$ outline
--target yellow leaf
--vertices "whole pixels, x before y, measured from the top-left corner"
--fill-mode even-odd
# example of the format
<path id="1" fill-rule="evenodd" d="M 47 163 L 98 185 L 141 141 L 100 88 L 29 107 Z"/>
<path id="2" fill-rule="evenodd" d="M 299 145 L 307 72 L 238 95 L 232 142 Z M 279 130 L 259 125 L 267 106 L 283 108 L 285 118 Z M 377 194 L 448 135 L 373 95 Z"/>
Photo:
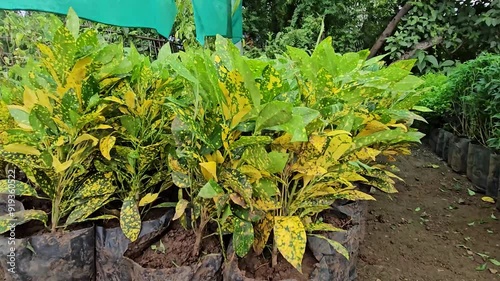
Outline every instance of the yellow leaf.
<path id="1" fill-rule="evenodd" d="M 129 90 L 124 95 L 125 103 L 129 109 L 135 110 L 135 96 L 134 92 Z"/>
<path id="2" fill-rule="evenodd" d="M 358 135 L 357 134 L 358 137 L 365 136 L 375 133 L 375 132 L 387 130 L 389 129 L 388 126 L 387 126 L 379 121 L 375 120 L 371 120 L 373 121 L 368 122 L 363 130 L 362 129 Z"/>
<path id="3" fill-rule="evenodd" d="M 94 129 L 109 129 L 113 128 L 113 127 L 109 125 L 102 124 L 98 126 Z"/>
<path id="4" fill-rule="evenodd" d="M 360 160 L 370 160 L 375 161 L 377 156 L 381 153 L 381 151 L 368 147 L 362 147 L 360 150 L 355 153 L 356 157 Z"/>
<path id="5" fill-rule="evenodd" d="M 190 202 L 184 199 L 180 199 L 182 200 L 179 200 L 175 208 L 175 214 L 172 220 L 176 220 L 178 219 L 184 214 L 187 207 L 189 203 Z"/>
<path id="6" fill-rule="evenodd" d="M 339 198 L 355 201 L 361 200 L 365 200 L 372 201 L 376 200 L 374 197 L 366 193 L 362 192 L 358 190 L 342 190 L 338 192 L 338 194 Z"/>
<path id="7" fill-rule="evenodd" d="M 219 150 L 218 150 L 215 152 L 216 156 L 216 162 L 220 164 L 222 164 L 224 162 L 224 158 Z"/>
<path id="8" fill-rule="evenodd" d="M 270 234 L 273 229 L 273 222 L 274 224 L 273 216 L 271 213 L 267 213 L 265 217 L 262 220 L 255 224 L 254 229 L 254 234 L 255 232 L 254 239 L 253 247 L 255 254 L 260 255 L 263 251 L 266 245 L 269 238 Z"/>
<path id="9" fill-rule="evenodd" d="M 116 137 L 110 135 L 101 139 L 100 144 L 100 148 L 99 146 L 102 155 L 108 160 L 111 160 L 110 152 L 114 145 L 116 141 Z"/>
<path id="10" fill-rule="evenodd" d="M 301 265 L 306 246 L 307 238 L 304 226 L 298 216 L 275 216 L 274 231 L 274 238 L 278 248 L 283 257 L 300 272 L 302 273 Z"/>
<path id="11" fill-rule="evenodd" d="M 7 152 L 18 153 L 24 154 L 33 155 L 39 156 L 41 154 L 39 150 L 31 146 L 26 145 L 22 144 L 10 144 L 3 147 L 3 150 Z"/>
<path id="12" fill-rule="evenodd" d="M 52 97 L 51 95 L 41 90 L 37 90 L 36 92 L 38 101 L 37 103 L 48 109 L 51 114 L 53 113 L 53 107 L 49 99 L 49 96 Z"/>
<path id="13" fill-rule="evenodd" d="M 108 97 L 104 98 L 104 100 L 110 101 L 120 104 L 124 104 L 124 102 L 118 98 L 113 96 Z"/>
<path id="14" fill-rule="evenodd" d="M 309 141 L 318 152 L 322 152 L 325 145 L 327 141 L 327 138 L 324 136 L 312 135 L 309 139 Z"/>
<path id="15" fill-rule="evenodd" d="M 85 141 L 92 141 L 92 146 L 96 146 L 99 141 L 97 138 L 89 134 L 83 134 L 76 139 L 74 143 L 75 146 Z"/>
<path id="16" fill-rule="evenodd" d="M 495 200 L 493 198 L 486 196 L 482 197 L 481 200 L 485 202 L 494 204 L 495 202 Z"/>
<path id="17" fill-rule="evenodd" d="M 215 179 L 213 180 L 217 181 L 216 166 L 216 162 L 212 161 L 208 161 L 210 162 L 206 162 L 200 163 L 202 173 L 206 180 Z"/>
<path id="18" fill-rule="evenodd" d="M 52 156 L 52 165 L 55 170 L 56 173 L 61 173 L 63 172 L 70 167 L 73 162 L 73 160 L 69 160 L 63 163 L 60 162 L 57 156 Z"/>
<path id="19" fill-rule="evenodd" d="M 253 183 L 262 178 L 262 175 L 259 170 L 258 170 L 252 166 L 248 165 L 244 165 L 240 167 L 240 171 L 248 177 L 250 181 L 250 183 Z"/>
<path id="20" fill-rule="evenodd" d="M 38 99 L 34 91 L 29 88 L 26 85 L 24 90 L 23 97 L 24 107 L 30 111 L 34 105 L 38 102 Z"/>
<path id="21" fill-rule="evenodd" d="M 64 136 L 60 136 L 56 142 L 55 145 L 56 146 L 58 147 L 63 145 L 65 142 L 65 138 Z"/>
<path id="22" fill-rule="evenodd" d="M 399 124 L 391 124 L 387 126 L 394 128 L 399 128 L 403 129 L 404 132 L 407 132 L 408 130 L 407 126 L 406 126 L 403 124 L 397 123 Z"/>
<path id="23" fill-rule="evenodd" d="M 140 208 L 141 207 L 144 206 L 153 202 L 158 198 L 159 194 L 157 193 L 149 193 L 142 197 L 139 203 Z"/>
<path id="24" fill-rule="evenodd" d="M 331 161 L 337 162 L 344 154 L 347 151 L 351 148 L 352 144 L 352 139 L 349 135 L 343 134 L 335 136 L 331 139 L 325 154 L 325 159 L 329 163 L 333 162 Z"/>

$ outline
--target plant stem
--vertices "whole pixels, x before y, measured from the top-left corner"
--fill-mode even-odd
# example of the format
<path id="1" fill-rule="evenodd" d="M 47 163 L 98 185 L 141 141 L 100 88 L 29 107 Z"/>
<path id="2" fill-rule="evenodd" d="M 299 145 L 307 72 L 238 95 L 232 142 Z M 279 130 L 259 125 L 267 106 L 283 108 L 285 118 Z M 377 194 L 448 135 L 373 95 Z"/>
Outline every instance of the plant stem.
<path id="1" fill-rule="evenodd" d="M 51 232 L 54 233 L 56 232 L 56 228 L 58 223 L 59 217 L 60 200 L 60 196 L 58 194 L 52 205 L 51 220 Z"/>
<path id="2" fill-rule="evenodd" d="M 276 240 L 277 239 L 273 238 L 273 242 L 272 255 L 272 267 L 274 268 L 277 264 L 278 254 L 278 250 Z"/>

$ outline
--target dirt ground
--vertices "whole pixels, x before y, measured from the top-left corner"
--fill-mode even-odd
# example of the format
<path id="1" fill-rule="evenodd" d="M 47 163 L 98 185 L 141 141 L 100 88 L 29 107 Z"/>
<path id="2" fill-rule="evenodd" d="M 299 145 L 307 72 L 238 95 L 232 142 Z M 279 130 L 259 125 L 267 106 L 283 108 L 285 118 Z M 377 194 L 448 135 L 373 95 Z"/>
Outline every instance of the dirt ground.
<path id="1" fill-rule="evenodd" d="M 358 278 L 359 281 L 387 281 L 398 280 L 421 281 L 485 281 L 500 280 L 500 221 L 500 214 L 491 203 L 483 202 L 479 193 L 474 194 L 468 190 L 472 186 L 465 176 L 455 173 L 442 161 L 427 148 L 423 146 L 413 150 L 413 155 L 400 158 L 395 164 L 401 169 L 398 175 L 406 181 L 397 184 L 398 193 L 390 195 L 375 192 L 376 202 L 370 202 L 367 224 L 367 235 L 361 249 Z"/>

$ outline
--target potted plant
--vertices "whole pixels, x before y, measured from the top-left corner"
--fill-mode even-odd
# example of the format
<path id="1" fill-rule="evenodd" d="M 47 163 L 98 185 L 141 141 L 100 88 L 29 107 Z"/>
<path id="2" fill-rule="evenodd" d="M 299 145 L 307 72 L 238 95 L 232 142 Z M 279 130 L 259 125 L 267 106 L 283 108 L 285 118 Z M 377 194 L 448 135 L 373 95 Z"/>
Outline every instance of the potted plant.
<path id="1" fill-rule="evenodd" d="M 95 84 L 95 70 L 104 64 L 94 57 L 98 45 L 95 31 L 90 30 L 78 36 L 78 29 L 73 29 L 73 24 L 69 22 L 68 27 L 62 26 L 58 29 L 50 46 L 39 44 L 39 49 L 42 54 L 41 60 L 22 69 L 26 75 L 10 81 L 9 91 L 2 93 L 2 97 L 7 104 L 11 115 L 16 122 L 16 127 L 6 130 L 6 140 L 0 148 L 0 158 L 21 168 L 29 179 L 28 183 L 10 179 L 0 181 L 0 193 L 15 193 L 23 203 L 36 207 L 14 212 L 0 218 L 0 232 L 5 233 L 13 224 L 16 228 L 15 252 L 17 256 L 16 274 L 6 277 L 15 280 L 35 279 L 68 280 L 89 280 L 94 278 L 94 229 L 92 224 L 84 222 L 110 216 L 91 216 L 106 203 L 116 190 L 111 174 L 95 172 L 91 164 L 98 152 L 98 142 L 106 135 L 101 129 L 106 127 L 103 114 L 108 106 L 100 97 Z M 36 220 L 42 222 L 41 233 L 24 233 L 21 225 Z M 12 251 L 6 238 L 2 237 L 2 253 Z M 50 233 L 45 232 L 43 226 L 48 224 Z M 1 263 L 4 270 L 7 264 Z"/>

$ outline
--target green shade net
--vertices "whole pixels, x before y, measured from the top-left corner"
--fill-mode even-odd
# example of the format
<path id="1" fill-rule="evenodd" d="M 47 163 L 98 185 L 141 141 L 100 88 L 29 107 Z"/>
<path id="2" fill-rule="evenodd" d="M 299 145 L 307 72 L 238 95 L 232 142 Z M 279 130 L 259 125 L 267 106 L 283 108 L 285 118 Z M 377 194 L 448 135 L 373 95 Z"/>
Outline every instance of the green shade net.
<path id="1" fill-rule="evenodd" d="M 196 30 L 196 36 L 198 41 L 203 45 L 206 36 L 214 36 L 219 34 L 227 38 L 231 38 L 234 43 L 241 41 L 243 32 L 242 25 L 242 0 L 192 0 Z"/>
<path id="2" fill-rule="evenodd" d="M 177 11 L 175 0 L 81 0 L 0 0 L 0 9 L 15 10 L 34 10 L 62 14 L 66 14 L 71 6 L 79 17 L 94 21 L 112 25 L 121 26 L 151 28 L 155 29 L 163 36 L 169 38 Z"/>

